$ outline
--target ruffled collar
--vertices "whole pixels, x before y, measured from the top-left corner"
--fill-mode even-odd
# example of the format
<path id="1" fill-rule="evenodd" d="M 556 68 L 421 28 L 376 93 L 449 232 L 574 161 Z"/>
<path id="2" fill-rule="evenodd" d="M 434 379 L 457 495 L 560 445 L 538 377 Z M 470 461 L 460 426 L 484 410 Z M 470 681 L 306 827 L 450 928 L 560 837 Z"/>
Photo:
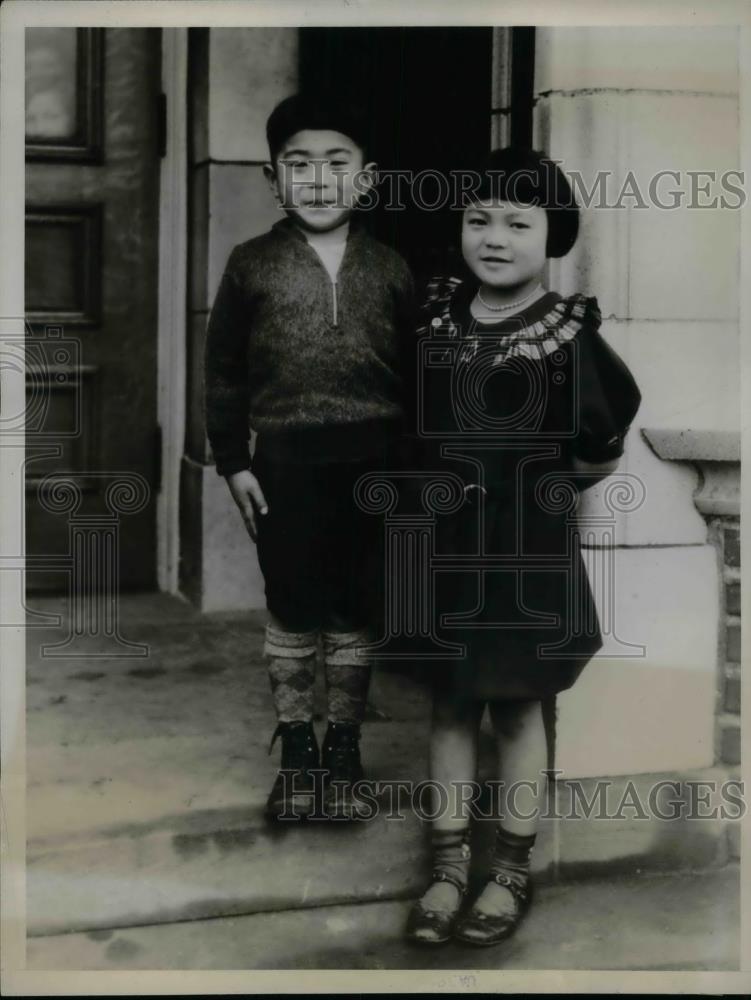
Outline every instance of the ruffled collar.
<path id="1" fill-rule="evenodd" d="M 456 278 L 437 278 L 429 282 L 425 307 L 427 313 L 426 322 L 418 330 L 419 334 L 430 334 L 438 340 L 458 341 L 462 345 L 459 359 L 470 360 L 482 346 L 482 355 L 489 357 L 492 365 L 499 365 L 514 357 L 525 357 L 540 360 L 574 338 L 584 326 L 597 329 L 602 321 L 597 299 L 579 294 L 563 297 L 554 292 L 548 292 L 519 313 L 492 324 L 480 323 L 471 316 L 469 306 L 477 287 Z"/>

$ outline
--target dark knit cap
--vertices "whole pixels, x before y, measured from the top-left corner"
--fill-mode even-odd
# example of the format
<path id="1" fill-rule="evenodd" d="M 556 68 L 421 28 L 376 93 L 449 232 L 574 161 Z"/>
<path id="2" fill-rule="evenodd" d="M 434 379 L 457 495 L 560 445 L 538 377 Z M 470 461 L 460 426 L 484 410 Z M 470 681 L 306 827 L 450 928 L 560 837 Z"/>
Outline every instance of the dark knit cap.
<path id="1" fill-rule="evenodd" d="M 579 231 L 579 209 L 569 182 L 555 161 L 533 149 L 511 146 L 493 151 L 479 164 L 479 186 L 466 193 L 465 207 L 476 201 L 493 200 L 540 206 L 546 210 L 548 219 L 547 257 L 564 257 L 574 245 Z"/>
<path id="2" fill-rule="evenodd" d="M 271 159 L 275 160 L 280 149 L 287 139 L 301 130 L 333 130 L 344 134 L 358 145 L 364 154 L 369 144 L 367 124 L 362 108 L 351 100 L 338 95 L 309 93 L 292 95 L 278 104 L 268 118 L 266 130 Z"/>

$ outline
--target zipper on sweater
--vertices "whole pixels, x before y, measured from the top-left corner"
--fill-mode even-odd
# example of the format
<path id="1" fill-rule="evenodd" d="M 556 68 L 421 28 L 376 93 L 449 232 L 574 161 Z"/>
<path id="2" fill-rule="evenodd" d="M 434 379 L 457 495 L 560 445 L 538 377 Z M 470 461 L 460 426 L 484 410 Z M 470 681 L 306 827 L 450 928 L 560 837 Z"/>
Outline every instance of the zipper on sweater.
<path id="1" fill-rule="evenodd" d="M 334 279 L 332 282 L 333 300 L 333 325 L 336 329 L 338 326 L 338 308 L 337 287 L 337 283 Z"/>

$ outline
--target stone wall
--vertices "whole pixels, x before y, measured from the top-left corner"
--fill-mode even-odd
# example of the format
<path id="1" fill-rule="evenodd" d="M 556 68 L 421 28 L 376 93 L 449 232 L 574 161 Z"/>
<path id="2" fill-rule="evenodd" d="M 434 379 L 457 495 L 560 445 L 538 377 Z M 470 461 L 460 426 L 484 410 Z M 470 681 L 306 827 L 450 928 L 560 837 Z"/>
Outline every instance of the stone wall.
<path id="1" fill-rule="evenodd" d="M 263 232 L 278 218 L 278 211 L 261 169 L 268 156 L 265 135 L 265 120 L 276 103 L 295 90 L 297 75 L 297 29 L 228 29 L 190 29 L 188 100 L 189 130 L 189 288 L 187 346 L 187 428 L 181 479 L 181 590 L 203 611 L 256 608 L 264 606 L 263 585 L 254 550 L 222 478 L 217 476 L 205 434 L 203 410 L 202 356 L 207 318 L 228 256 L 234 245 Z"/>
<path id="2" fill-rule="evenodd" d="M 740 745 L 741 637 L 740 601 L 740 519 L 730 517 L 717 519 L 710 522 L 710 530 L 715 537 L 722 556 L 723 599 L 720 623 L 722 672 L 721 679 L 721 711 L 718 728 L 718 757 L 721 762 L 731 765 L 740 765 Z"/>
<path id="3" fill-rule="evenodd" d="M 717 554 L 704 519 L 692 500 L 702 476 L 691 455 L 684 461 L 665 461 L 639 430 L 645 428 L 679 434 L 708 433 L 717 445 L 739 428 L 738 212 L 708 208 L 667 210 L 619 196 L 630 172 L 643 192 L 659 170 L 681 170 L 680 188 L 691 189 L 687 171 L 713 170 L 719 173 L 738 168 L 737 31 L 729 28 L 619 28 L 542 28 L 537 31 L 535 142 L 593 189 L 598 171 L 610 171 L 604 203 L 584 211 L 580 240 L 570 256 L 551 266 L 550 283 L 564 293 L 579 291 L 597 296 L 603 313 L 603 334 L 632 368 L 644 398 L 617 474 L 644 487 L 644 502 L 617 514 L 615 528 L 615 627 L 600 655 L 589 665 L 573 690 L 560 697 L 556 763 L 570 775 L 590 776 L 709 767 L 715 762 L 715 718 L 721 583 Z M 607 485 L 588 492 L 582 515 L 595 517 L 603 504 Z M 594 570 L 599 551 L 596 531 L 587 552 L 589 567 Z M 730 723 L 725 738 L 730 749 L 735 731 Z"/>
<path id="4" fill-rule="evenodd" d="M 645 429 L 644 436 L 661 460 L 675 462 L 691 462 L 697 470 L 699 483 L 693 498 L 698 511 L 706 519 L 708 543 L 713 547 L 717 570 L 718 612 L 715 624 L 716 657 L 713 756 L 716 766 L 733 778 L 740 778 L 741 731 L 740 724 L 741 672 L 741 560 L 740 537 L 740 434 L 701 432 L 692 433 Z M 729 855 L 740 857 L 740 823 L 728 823 Z"/>
<path id="5" fill-rule="evenodd" d="M 716 743 L 716 753 L 718 762 L 728 767 L 734 777 L 740 778 L 741 749 L 741 580 L 740 543 L 740 523 L 738 518 L 730 516 L 710 520 L 710 533 L 715 540 L 721 560 L 722 572 L 722 612 L 720 620 L 720 662 Z M 731 857 L 740 858 L 740 823 L 732 823 L 729 828 L 729 846 Z"/>
<path id="6" fill-rule="evenodd" d="M 721 720 L 721 759 L 725 763 L 733 766 L 735 775 L 739 777 L 741 760 L 740 747 L 741 743 L 740 712 L 741 679 L 740 576 L 740 541 L 739 522 L 723 524 L 723 564 L 724 570 L 725 630 L 726 651 L 725 655 L 722 701 L 723 713 Z M 740 825 L 736 823 L 729 830 L 731 856 L 740 859 Z"/>

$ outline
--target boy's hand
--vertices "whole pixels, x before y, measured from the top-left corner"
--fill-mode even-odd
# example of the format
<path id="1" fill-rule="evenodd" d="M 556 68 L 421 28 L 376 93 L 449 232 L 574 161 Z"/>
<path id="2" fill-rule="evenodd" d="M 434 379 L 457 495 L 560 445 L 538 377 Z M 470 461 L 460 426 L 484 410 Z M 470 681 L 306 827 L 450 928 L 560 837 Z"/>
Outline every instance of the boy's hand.
<path id="1" fill-rule="evenodd" d="M 250 470 L 243 470 L 225 477 L 232 496 L 242 516 L 247 530 L 252 540 L 256 541 L 257 536 L 256 517 L 256 510 L 263 516 L 268 512 L 268 506 L 258 481 Z"/>

